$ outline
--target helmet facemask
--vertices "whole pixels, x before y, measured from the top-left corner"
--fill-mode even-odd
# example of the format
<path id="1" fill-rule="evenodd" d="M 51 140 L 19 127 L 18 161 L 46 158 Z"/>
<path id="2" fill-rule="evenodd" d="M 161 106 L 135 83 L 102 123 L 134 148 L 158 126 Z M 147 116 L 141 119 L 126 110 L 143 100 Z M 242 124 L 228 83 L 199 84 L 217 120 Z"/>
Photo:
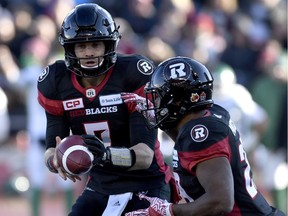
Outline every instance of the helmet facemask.
<path id="1" fill-rule="evenodd" d="M 148 122 L 148 124 L 147 124 L 149 128 L 157 128 L 160 123 L 165 119 L 168 117 L 169 112 L 167 108 L 162 106 L 164 100 L 164 96 L 161 91 L 158 90 L 160 89 L 152 88 L 145 88 L 146 100 L 146 110 L 145 108 L 142 112 L 144 116 L 148 116 L 147 112 L 152 111 L 154 112 L 153 117 L 155 118 L 146 119 Z M 149 101 L 153 102 L 152 103 L 152 106 L 148 106 Z M 165 99 L 168 100 L 168 99 L 169 98 Z"/>
<path id="2" fill-rule="evenodd" d="M 75 44 L 67 44 L 65 47 L 65 62 L 68 69 L 77 75 L 83 77 L 89 78 L 96 77 L 107 72 L 115 63 L 117 58 L 116 54 L 115 49 L 116 46 L 114 41 L 103 41 L 105 45 L 105 51 L 104 55 L 92 57 L 84 58 L 80 58 L 76 57 L 74 49 Z M 82 65 L 81 66 L 80 60 L 83 59 L 87 59 L 96 60 L 96 58 L 98 63 L 96 66 L 90 67 L 86 67 Z"/>
<path id="3" fill-rule="evenodd" d="M 148 122 L 151 128 L 159 128 L 163 130 L 171 129 L 171 127 L 175 127 L 181 116 L 185 114 L 187 109 L 186 105 L 187 105 L 185 98 L 183 100 L 183 94 L 179 92 L 175 91 L 171 91 L 168 82 L 167 85 L 163 86 L 160 88 L 155 88 L 151 87 L 145 88 L 146 97 L 146 101 L 150 100 L 152 102 L 153 106 L 143 111 L 144 112 L 152 110 L 154 111 L 154 119 Z"/>

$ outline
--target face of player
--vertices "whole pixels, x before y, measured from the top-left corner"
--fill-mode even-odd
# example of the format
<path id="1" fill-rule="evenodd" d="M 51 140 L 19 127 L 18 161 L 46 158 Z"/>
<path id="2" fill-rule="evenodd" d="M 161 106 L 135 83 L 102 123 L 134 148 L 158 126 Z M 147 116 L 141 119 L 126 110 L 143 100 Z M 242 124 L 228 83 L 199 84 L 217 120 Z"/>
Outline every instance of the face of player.
<path id="1" fill-rule="evenodd" d="M 86 68 L 98 68 L 103 62 L 103 56 L 105 52 L 105 45 L 103 41 L 97 41 L 93 42 L 77 43 L 76 42 L 74 50 L 76 57 L 80 59 L 80 63 L 81 67 Z"/>

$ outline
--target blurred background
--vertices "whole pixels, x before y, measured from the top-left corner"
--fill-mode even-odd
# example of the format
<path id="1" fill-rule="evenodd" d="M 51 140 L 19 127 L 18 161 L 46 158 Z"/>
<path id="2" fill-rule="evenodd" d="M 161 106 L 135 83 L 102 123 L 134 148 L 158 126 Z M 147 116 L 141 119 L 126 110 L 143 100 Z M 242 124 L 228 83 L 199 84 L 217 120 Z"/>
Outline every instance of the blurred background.
<path id="1" fill-rule="evenodd" d="M 214 101 L 228 109 L 242 136 L 243 144 L 247 152 L 257 186 L 271 204 L 287 213 L 287 192 L 288 178 L 287 155 L 287 34 L 287 0 L 97 0 L 0 0 L 0 203 L 0 216 L 42 216 L 47 215 L 64 216 L 80 192 L 86 179 L 76 184 L 65 184 L 54 175 L 47 174 L 43 159 L 43 140 L 45 132 L 45 117 L 42 110 L 37 103 L 37 79 L 43 68 L 56 59 L 64 59 L 63 50 L 58 41 L 58 31 L 65 16 L 75 5 L 86 2 L 94 2 L 108 10 L 114 17 L 122 35 L 118 48 L 119 53 L 139 53 L 147 56 L 157 64 L 169 57 L 180 55 L 194 58 L 205 64 L 215 77 Z M 168 162 L 170 162 L 174 143 L 159 130 L 159 137 L 162 142 L 161 148 Z"/>

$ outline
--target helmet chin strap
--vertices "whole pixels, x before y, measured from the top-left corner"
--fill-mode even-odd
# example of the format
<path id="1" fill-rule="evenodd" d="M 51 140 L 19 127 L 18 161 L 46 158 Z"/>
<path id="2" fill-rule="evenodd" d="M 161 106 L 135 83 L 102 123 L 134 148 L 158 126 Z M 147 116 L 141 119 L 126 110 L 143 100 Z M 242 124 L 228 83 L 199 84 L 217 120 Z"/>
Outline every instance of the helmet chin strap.
<path id="1" fill-rule="evenodd" d="M 80 65 L 81 67 L 85 69 L 96 69 L 102 65 L 104 61 L 104 59 L 102 59 L 100 63 L 96 65 L 91 67 L 82 65 L 81 63 Z"/>

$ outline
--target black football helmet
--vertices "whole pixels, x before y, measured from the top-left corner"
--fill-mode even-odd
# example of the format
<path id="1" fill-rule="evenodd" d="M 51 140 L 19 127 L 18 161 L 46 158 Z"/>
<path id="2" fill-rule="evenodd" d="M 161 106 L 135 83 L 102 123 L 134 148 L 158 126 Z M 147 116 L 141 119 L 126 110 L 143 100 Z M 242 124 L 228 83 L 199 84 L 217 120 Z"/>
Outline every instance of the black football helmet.
<path id="1" fill-rule="evenodd" d="M 119 40 L 121 37 L 119 32 L 114 20 L 108 11 L 96 4 L 92 3 L 85 3 L 76 6 L 66 17 L 63 22 L 61 28 L 60 32 L 59 39 L 60 44 L 64 47 L 65 53 L 65 62 L 68 69 L 75 73 L 79 76 L 86 77 L 93 77 L 98 76 L 106 72 L 116 63 L 117 55 L 115 51 Z M 95 68 L 86 68 L 81 67 L 80 63 L 79 58 L 76 57 L 74 50 L 75 43 L 88 42 L 92 42 L 94 41 L 103 41 L 105 45 L 105 54 L 98 57 L 100 63 L 100 58 L 105 59 Z"/>
<path id="2" fill-rule="evenodd" d="M 204 109 L 213 105 L 212 95 L 213 87 L 213 78 L 208 69 L 204 65 L 197 61 L 187 57 L 177 56 L 164 61 L 158 65 L 154 72 L 150 81 L 145 88 L 146 98 L 146 103 L 150 99 L 153 104 L 153 107 L 147 108 L 144 111 L 154 110 L 154 117 L 153 121 L 149 120 L 150 125 L 155 128 L 159 128 L 163 130 L 167 130 L 175 127 L 177 122 L 181 119 L 182 116 L 189 112 Z"/>

